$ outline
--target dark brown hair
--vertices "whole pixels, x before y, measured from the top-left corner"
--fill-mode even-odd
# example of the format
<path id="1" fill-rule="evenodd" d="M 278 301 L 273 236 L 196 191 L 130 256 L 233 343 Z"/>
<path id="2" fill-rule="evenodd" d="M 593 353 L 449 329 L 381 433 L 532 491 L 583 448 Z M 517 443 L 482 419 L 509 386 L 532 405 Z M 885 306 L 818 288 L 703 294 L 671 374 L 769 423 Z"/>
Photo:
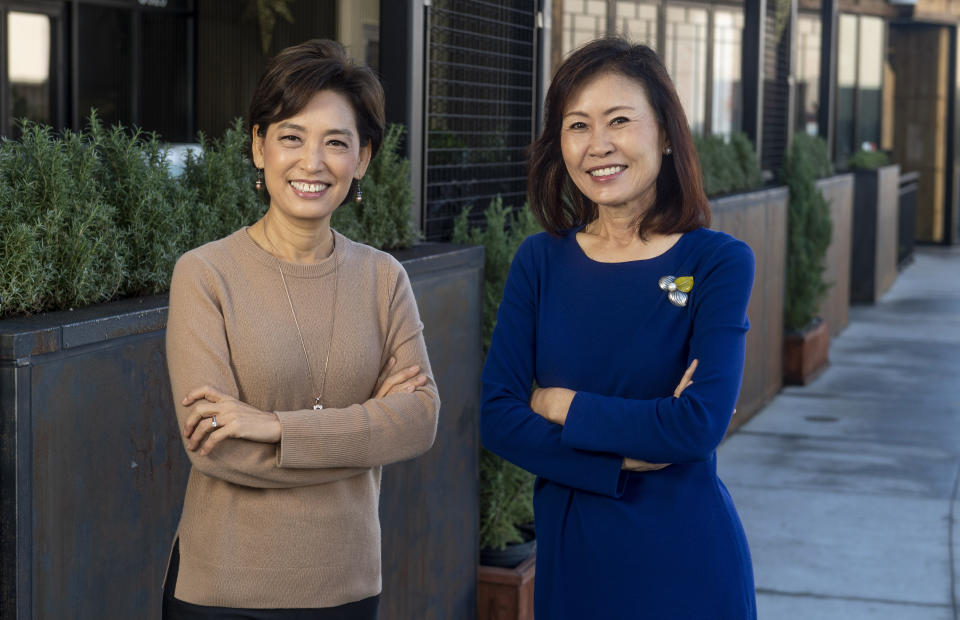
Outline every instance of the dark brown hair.
<path id="1" fill-rule="evenodd" d="M 590 80 L 605 73 L 616 73 L 636 81 L 642 86 L 672 149 L 672 155 L 665 155 L 656 182 L 656 201 L 637 223 L 638 231 L 643 238 L 649 231 L 664 234 L 689 231 L 710 224 L 710 206 L 703 189 L 701 170 L 686 117 L 673 84 L 662 62 L 653 50 L 643 45 L 634 45 L 618 37 L 607 37 L 592 41 L 572 53 L 558 69 L 547 92 L 543 130 L 539 138 L 530 148 L 528 158 L 528 196 L 533 213 L 543 227 L 552 235 L 588 223 L 597 217 L 597 206 L 579 190 L 568 174 L 561 151 L 562 119 L 568 100 Z"/>
<path id="2" fill-rule="evenodd" d="M 329 40 L 316 39 L 283 49 L 269 63 L 256 88 L 249 108 L 248 121 L 251 128 L 258 125 L 258 135 L 264 136 L 270 124 L 291 117 L 303 110 L 313 97 L 322 90 L 331 90 L 342 94 L 350 103 L 354 113 L 361 147 L 370 142 L 372 149 L 371 157 L 376 155 L 383 140 L 385 121 L 383 88 L 372 70 L 365 66 L 356 64 L 347 56 L 341 43 Z"/>

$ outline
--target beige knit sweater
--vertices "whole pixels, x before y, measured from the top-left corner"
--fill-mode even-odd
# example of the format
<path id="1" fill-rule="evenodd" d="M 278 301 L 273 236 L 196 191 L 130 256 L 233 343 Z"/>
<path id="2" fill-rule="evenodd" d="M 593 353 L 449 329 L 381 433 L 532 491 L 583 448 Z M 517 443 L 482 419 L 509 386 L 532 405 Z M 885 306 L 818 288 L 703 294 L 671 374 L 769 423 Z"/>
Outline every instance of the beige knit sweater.
<path id="1" fill-rule="evenodd" d="M 253 608 L 330 607 L 376 595 L 381 589 L 378 505 L 381 465 L 414 457 L 431 448 L 436 432 L 439 402 L 429 365 L 416 304 L 406 272 L 392 256 L 335 234 L 335 252 L 317 264 L 281 263 L 317 384 L 321 382 L 331 327 L 335 262 L 339 264 L 334 330 L 321 412 L 311 409 L 319 386 L 313 386 L 278 268 L 278 259 L 258 246 L 245 229 L 186 253 L 176 264 L 171 286 L 166 351 L 177 417 L 181 430 L 190 410 L 179 404 L 189 390 L 207 383 L 260 409 L 277 412 L 282 428 L 280 444 L 266 444 L 228 438 L 207 457 L 187 451 L 192 464 L 178 533 L 181 558 L 175 597 L 193 604 Z M 391 355 L 397 358 L 396 370 L 418 363 L 430 379 L 416 391 L 371 399 L 384 377 L 379 374 Z"/>

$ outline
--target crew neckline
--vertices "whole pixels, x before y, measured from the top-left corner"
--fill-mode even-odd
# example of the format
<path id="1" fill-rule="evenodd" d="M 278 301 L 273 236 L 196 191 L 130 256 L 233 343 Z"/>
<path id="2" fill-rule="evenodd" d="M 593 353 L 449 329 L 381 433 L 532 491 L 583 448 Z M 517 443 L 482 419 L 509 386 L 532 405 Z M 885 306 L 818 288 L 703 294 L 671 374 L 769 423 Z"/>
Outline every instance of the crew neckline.
<path id="1" fill-rule="evenodd" d="M 589 256 L 580 244 L 577 238 L 577 234 L 585 228 L 586 223 L 572 230 L 568 237 L 575 247 L 577 253 L 586 261 L 591 264 L 607 266 L 652 264 L 666 258 L 674 253 L 681 244 L 693 231 L 682 233 L 680 237 L 668 248 L 659 254 L 648 258 L 643 258 L 624 261 L 616 261 L 610 262 L 597 260 Z"/>
<path id="2" fill-rule="evenodd" d="M 331 227 L 334 238 L 334 247 L 331 255 L 315 263 L 301 263 L 286 261 L 275 256 L 257 243 L 249 233 L 249 226 L 244 226 L 235 235 L 246 253 L 263 265 L 275 270 L 279 265 L 285 275 L 293 277 L 306 278 L 322 277 L 334 271 L 335 267 L 343 262 L 346 246 L 350 241 Z"/>

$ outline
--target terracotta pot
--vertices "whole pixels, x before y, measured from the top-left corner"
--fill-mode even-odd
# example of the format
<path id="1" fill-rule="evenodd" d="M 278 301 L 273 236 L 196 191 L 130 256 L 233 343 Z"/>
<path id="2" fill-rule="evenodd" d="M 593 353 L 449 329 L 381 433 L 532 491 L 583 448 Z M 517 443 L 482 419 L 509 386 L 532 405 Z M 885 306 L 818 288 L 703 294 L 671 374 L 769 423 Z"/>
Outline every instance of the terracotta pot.
<path id="1" fill-rule="evenodd" d="M 477 608 L 477 620 L 533 620 L 534 580 L 537 556 L 533 555 L 514 568 L 504 568 L 480 565 L 478 573 Z"/>
<path id="2" fill-rule="evenodd" d="M 784 384 L 806 385 L 822 372 L 828 365 L 829 341 L 830 336 L 827 321 L 820 320 L 804 331 L 786 331 L 784 342 Z"/>

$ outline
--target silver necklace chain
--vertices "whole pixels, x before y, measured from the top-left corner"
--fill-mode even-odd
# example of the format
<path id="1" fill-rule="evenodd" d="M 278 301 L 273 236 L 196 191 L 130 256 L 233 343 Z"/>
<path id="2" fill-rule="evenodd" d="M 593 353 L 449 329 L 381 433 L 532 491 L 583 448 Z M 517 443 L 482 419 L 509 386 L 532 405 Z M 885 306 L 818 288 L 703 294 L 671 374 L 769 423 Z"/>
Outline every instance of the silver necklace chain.
<path id="1" fill-rule="evenodd" d="M 339 266 L 336 254 L 335 242 L 331 256 L 334 261 L 334 288 L 333 303 L 331 311 L 330 332 L 319 393 L 315 398 L 314 411 L 323 409 L 322 397 L 323 397 L 331 350 L 335 323 L 338 285 L 338 270 Z M 309 375 L 313 386 L 317 385 L 305 344 L 301 329 L 284 274 L 279 256 L 277 256 L 277 266 L 297 331 Z M 263 230 L 263 236 L 278 255 L 278 250 Z"/>

